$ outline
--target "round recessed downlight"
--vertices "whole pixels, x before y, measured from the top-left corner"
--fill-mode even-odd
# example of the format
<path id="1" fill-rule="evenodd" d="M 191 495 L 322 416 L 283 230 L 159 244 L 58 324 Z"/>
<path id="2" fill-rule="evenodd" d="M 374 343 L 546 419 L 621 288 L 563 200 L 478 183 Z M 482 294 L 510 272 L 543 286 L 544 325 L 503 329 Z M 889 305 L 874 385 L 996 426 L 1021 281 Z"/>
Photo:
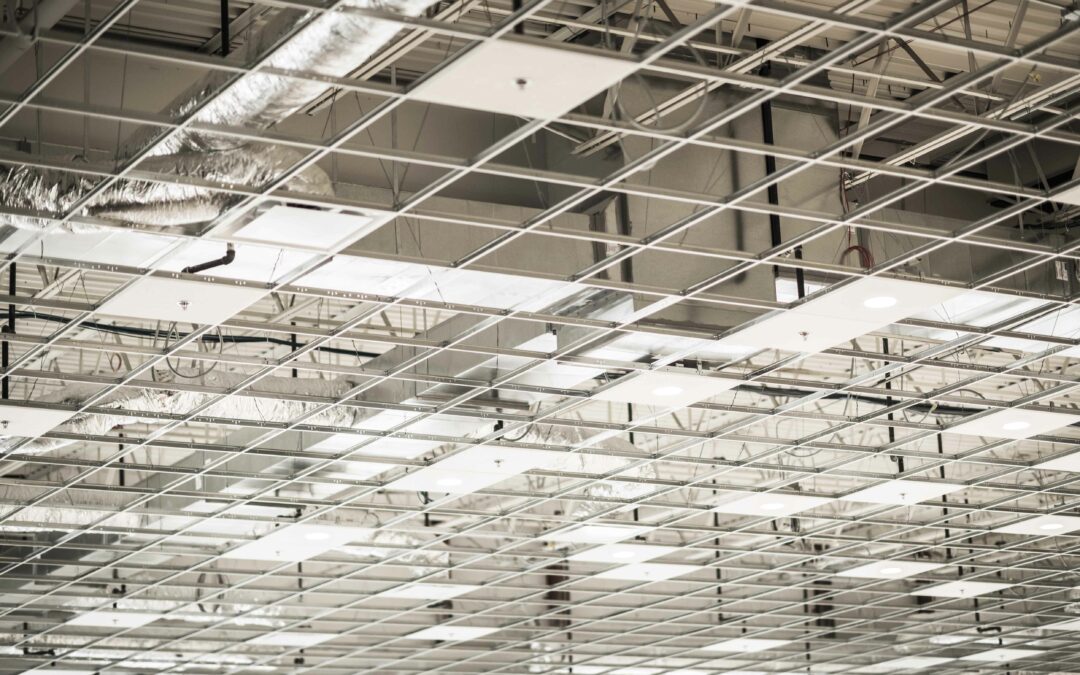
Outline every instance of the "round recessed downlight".
<path id="1" fill-rule="evenodd" d="M 894 296 L 876 296 L 867 299 L 863 303 L 864 307 L 871 309 L 883 309 L 892 307 L 896 305 L 898 301 Z"/>
<path id="2" fill-rule="evenodd" d="M 880 573 L 884 575 L 895 575 L 901 573 L 902 569 L 899 567 L 886 567 L 880 569 Z"/>
<path id="3" fill-rule="evenodd" d="M 784 508 L 785 504 L 782 502 L 776 501 L 763 503 L 760 507 L 763 511 L 776 511 Z"/>
<path id="4" fill-rule="evenodd" d="M 1064 527 L 1061 523 L 1050 522 L 1052 523 L 1046 523 L 1039 526 L 1039 529 L 1048 531 L 1053 530 L 1058 530 Z"/>
<path id="5" fill-rule="evenodd" d="M 312 541 L 323 541 L 329 539 L 330 535 L 325 532 L 317 531 L 315 532 L 311 532 L 305 535 L 305 539 Z"/>
<path id="6" fill-rule="evenodd" d="M 456 477 L 451 476 L 449 477 L 442 478 L 437 481 L 438 486 L 448 487 L 452 487 L 462 485 L 462 480 Z"/>
<path id="7" fill-rule="evenodd" d="M 1019 431 L 1024 430 L 1030 427 L 1030 423 L 1025 421 L 1012 421 L 1006 423 L 1002 425 L 1002 429 L 1008 431 Z"/>
<path id="8" fill-rule="evenodd" d="M 683 389 L 681 387 L 669 385 L 656 388 L 652 392 L 654 396 L 666 397 L 675 396 L 683 393 Z"/>
<path id="9" fill-rule="evenodd" d="M 618 559 L 625 559 L 634 557 L 635 553 L 632 551 L 628 551 L 625 550 L 621 551 L 617 551 L 612 554 L 612 557 Z"/>

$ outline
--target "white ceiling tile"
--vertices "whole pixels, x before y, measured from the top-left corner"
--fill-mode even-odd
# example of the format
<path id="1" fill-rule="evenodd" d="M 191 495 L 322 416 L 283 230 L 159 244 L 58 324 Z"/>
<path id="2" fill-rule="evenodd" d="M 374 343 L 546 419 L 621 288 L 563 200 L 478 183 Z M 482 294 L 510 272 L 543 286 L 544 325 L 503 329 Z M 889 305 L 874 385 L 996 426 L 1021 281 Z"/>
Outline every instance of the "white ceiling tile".
<path id="1" fill-rule="evenodd" d="M 943 495 L 963 489 L 963 485 L 938 482 L 911 480 L 890 480 L 840 497 L 840 500 L 881 504 L 908 505 L 939 498 Z"/>
<path id="2" fill-rule="evenodd" d="M 634 403 L 665 408 L 685 406 L 714 397 L 739 385 L 741 380 L 691 372 L 681 373 L 666 371 L 646 371 L 628 374 L 608 388 L 593 395 L 593 400 Z"/>
<path id="3" fill-rule="evenodd" d="M 868 564 L 837 572 L 837 576 L 862 578 L 897 579 L 922 574 L 943 567 L 943 564 L 912 561 L 884 561 Z"/>
<path id="4" fill-rule="evenodd" d="M 741 653 L 752 653 L 776 649 L 790 643 L 790 640 L 767 639 L 757 638 L 738 638 L 721 642 L 701 648 L 706 651 Z"/>
<path id="5" fill-rule="evenodd" d="M 27 406 L 14 406 L 0 404 L 0 436 L 36 437 L 46 433 L 63 424 L 73 416 L 72 412 L 31 407 Z"/>
<path id="6" fill-rule="evenodd" d="M 915 595 L 935 597 L 968 598 L 995 592 L 1012 587 L 1012 584 L 994 582 L 974 581 L 954 581 L 946 583 L 918 589 L 911 593 Z"/>
<path id="7" fill-rule="evenodd" d="M 749 516 L 772 517 L 782 517 L 810 510 L 836 500 L 824 497 L 771 492 L 764 493 L 752 493 L 730 492 L 721 496 L 722 502 L 711 509 L 721 513 Z"/>
<path id="8" fill-rule="evenodd" d="M 478 590 L 480 586 L 472 585 L 445 583 L 417 583 L 389 589 L 378 594 L 381 597 L 401 599 L 426 600 L 444 600 L 460 596 Z"/>
<path id="9" fill-rule="evenodd" d="M 1080 421 L 1080 415 L 1062 412 L 1050 412 L 1020 409 L 999 410 L 972 420 L 960 422 L 944 429 L 948 433 L 975 436 L 1023 439 L 1056 431 Z"/>
<path id="10" fill-rule="evenodd" d="M 654 529 L 647 526 L 586 524 L 539 536 L 541 540 L 571 543 L 596 544 L 614 543 L 642 535 Z"/>
<path id="11" fill-rule="evenodd" d="M 448 625 L 434 626 L 406 635 L 401 639 L 443 641 L 454 642 L 480 639 L 497 632 L 499 628 L 490 628 Z"/>
<path id="12" fill-rule="evenodd" d="M 260 214 L 237 230 L 231 237 L 236 240 L 315 250 L 329 253 L 365 236 L 379 227 L 390 215 L 385 213 L 374 213 L 367 215 L 276 205 Z"/>
<path id="13" fill-rule="evenodd" d="M 248 644 L 283 647 L 287 648 L 310 647 L 338 637 L 336 634 L 326 633 L 291 631 L 278 631 L 257 636 L 247 641 Z"/>
<path id="14" fill-rule="evenodd" d="M 605 579 L 643 581 L 661 581 L 680 577 L 709 568 L 691 565 L 656 563 L 645 562 L 620 566 L 596 574 L 594 578 Z"/>
<path id="15" fill-rule="evenodd" d="M 161 619 L 165 615 L 158 613 L 148 613 L 113 610 L 97 610 L 78 614 L 66 622 L 67 625 L 76 626 L 108 627 L 113 628 L 137 628 Z"/>
<path id="16" fill-rule="evenodd" d="M 185 326 L 189 324 L 219 324 L 256 302 L 267 294 L 267 289 L 157 277 L 147 277 L 137 280 L 101 306 L 100 312 L 106 315 L 127 317 L 152 321 L 156 320 L 180 323 Z"/>
<path id="17" fill-rule="evenodd" d="M 499 40 L 479 45 L 457 59 L 432 78 L 420 84 L 411 93 L 414 100 L 525 117 L 549 119 L 560 116 L 615 84 L 632 73 L 636 65 L 630 60 L 509 40 Z"/>
<path id="18" fill-rule="evenodd" d="M 1013 534 L 1043 536 L 1051 536 L 1069 533 L 1080 530 L 1080 517 L 1060 515 L 1044 515 L 993 528 L 993 532 Z"/>
<path id="19" fill-rule="evenodd" d="M 571 561 L 622 564 L 635 563 L 649 560 L 681 550 L 676 547 L 639 544 L 607 544 L 572 555 L 567 558 Z"/>
<path id="20" fill-rule="evenodd" d="M 995 662 L 1004 663 L 1036 657 L 1044 653 L 1043 651 L 1039 650 L 1016 648 L 1001 648 L 961 657 L 966 661 Z"/>
<path id="21" fill-rule="evenodd" d="M 289 562 L 302 561 L 341 547 L 370 534 L 371 529 L 310 524 L 286 525 L 274 530 L 264 536 L 223 553 L 222 558 Z"/>

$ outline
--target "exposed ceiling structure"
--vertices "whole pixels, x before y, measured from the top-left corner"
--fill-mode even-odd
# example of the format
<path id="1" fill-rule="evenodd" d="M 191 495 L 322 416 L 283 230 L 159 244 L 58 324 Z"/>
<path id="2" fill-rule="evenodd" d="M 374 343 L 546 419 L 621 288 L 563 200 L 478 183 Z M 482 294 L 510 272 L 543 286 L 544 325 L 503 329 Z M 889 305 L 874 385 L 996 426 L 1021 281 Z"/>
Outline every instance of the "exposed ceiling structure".
<path id="1" fill-rule="evenodd" d="M 725 673 L 1080 673 L 1080 617 L 1080 237 L 1080 6 L 1069 0 L 513 0 L 6 0 L 0 38 L 0 377 L 0 673 L 296 673 L 714 675 Z"/>

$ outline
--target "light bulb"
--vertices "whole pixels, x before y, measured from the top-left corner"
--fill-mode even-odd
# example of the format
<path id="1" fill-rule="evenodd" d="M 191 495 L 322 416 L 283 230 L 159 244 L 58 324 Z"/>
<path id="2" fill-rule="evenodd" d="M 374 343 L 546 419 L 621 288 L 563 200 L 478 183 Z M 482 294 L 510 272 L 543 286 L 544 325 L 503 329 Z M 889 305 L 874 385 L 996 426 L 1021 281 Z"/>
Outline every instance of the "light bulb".
<path id="1" fill-rule="evenodd" d="M 876 296 L 868 299 L 863 302 L 864 307 L 871 309 L 883 309 L 892 307 L 896 305 L 898 301 L 897 298 L 890 296 Z"/>

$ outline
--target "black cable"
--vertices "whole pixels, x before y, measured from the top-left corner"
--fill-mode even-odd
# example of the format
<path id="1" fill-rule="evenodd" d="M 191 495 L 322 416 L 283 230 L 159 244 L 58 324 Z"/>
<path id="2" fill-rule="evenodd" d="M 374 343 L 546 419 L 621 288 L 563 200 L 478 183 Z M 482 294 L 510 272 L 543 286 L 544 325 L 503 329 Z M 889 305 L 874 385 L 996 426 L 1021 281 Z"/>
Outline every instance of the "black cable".
<path id="1" fill-rule="evenodd" d="M 79 327 L 106 333 L 130 336 L 180 340 L 187 337 L 188 333 L 173 332 L 171 337 L 167 331 L 112 325 L 98 322 L 89 321 L 81 323 Z M 291 347 L 292 343 L 287 339 L 269 337 L 220 334 L 207 334 L 198 339 L 203 342 L 210 343 L 220 342 L 241 344 L 250 343 L 263 343 Z M 64 324 L 70 323 L 69 319 L 63 316 L 47 314 L 31 311 L 19 311 L 15 313 L 16 318 L 25 318 Z M 349 355 L 358 357 L 373 358 L 381 355 L 377 353 L 329 347 L 317 347 L 316 351 L 332 354 Z"/>

